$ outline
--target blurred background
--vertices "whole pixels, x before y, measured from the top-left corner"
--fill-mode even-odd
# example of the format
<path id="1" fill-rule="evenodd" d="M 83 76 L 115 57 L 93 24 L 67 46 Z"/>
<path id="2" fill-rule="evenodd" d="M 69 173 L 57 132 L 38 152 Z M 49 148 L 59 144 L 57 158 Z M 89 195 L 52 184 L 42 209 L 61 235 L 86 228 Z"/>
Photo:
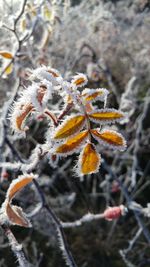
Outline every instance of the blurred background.
<path id="1" fill-rule="evenodd" d="M 22 159 L 30 163 L 30 155 L 37 144 L 43 144 L 45 140 L 45 130 L 48 126 L 48 121 L 33 120 L 29 121 L 30 128 L 25 139 L 13 135 L 9 129 L 8 113 L 12 102 L 23 89 L 31 84 L 27 79 L 29 69 L 34 69 L 42 65 L 51 66 L 59 70 L 66 80 L 80 71 L 88 75 L 88 88 L 105 88 L 110 91 L 107 106 L 119 109 L 127 114 L 121 125 L 116 125 L 114 129 L 118 128 L 127 141 L 127 148 L 125 152 L 116 152 L 102 148 L 101 153 L 105 161 L 98 174 L 85 176 L 81 178 L 75 176 L 72 170 L 77 156 L 71 156 L 60 160 L 57 168 L 53 169 L 50 165 L 47 158 L 42 159 L 35 172 L 39 174 L 40 178 L 39 182 L 48 202 L 59 218 L 63 221 L 75 221 L 89 212 L 100 215 L 108 206 L 117 206 L 124 204 L 128 209 L 127 214 L 119 219 L 114 221 L 97 220 L 85 223 L 81 226 L 65 229 L 65 233 L 69 246 L 78 266 L 87 267 L 150 267 L 150 233 L 150 203 L 150 88 L 150 0 L 144 0 L 59 0 L 36 0 L 0 0 L 0 16 L 1 20 L 0 35 L 0 51 L 8 51 L 12 56 L 0 55 L 0 105 L 1 111 L 0 168 L 1 172 L 0 185 L 0 203 L 4 201 L 6 192 L 11 181 L 21 173 L 14 164 L 18 161 L 18 156 L 14 154 L 9 145 L 3 141 L 4 128 L 7 127 L 7 135 L 13 146 Z M 26 258 L 36 267 L 65 267 L 66 265 L 59 249 L 55 230 L 45 211 L 41 211 L 31 218 L 33 226 L 30 230 L 15 226 L 11 228 L 18 242 L 22 243 Z M 39 197 L 34 186 L 28 186 L 17 195 L 14 202 L 20 205 L 26 213 L 31 212 L 39 202 Z M 0 267 L 19 266 L 1 229 L 0 232 Z M 63 100 L 56 96 L 53 103 L 49 104 L 52 109 L 59 109 L 63 104 Z M 136 209 L 143 225 L 140 226 L 134 212 Z M 116 177 L 121 181 L 121 185 L 113 178 Z M 128 200 L 123 189 L 127 192 Z"/>

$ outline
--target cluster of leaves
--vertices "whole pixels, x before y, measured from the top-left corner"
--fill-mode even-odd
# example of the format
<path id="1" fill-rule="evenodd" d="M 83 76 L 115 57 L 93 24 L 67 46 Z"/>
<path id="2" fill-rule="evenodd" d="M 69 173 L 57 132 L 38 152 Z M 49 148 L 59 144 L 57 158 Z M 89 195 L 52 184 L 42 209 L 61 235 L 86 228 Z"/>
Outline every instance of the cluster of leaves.
<path id="1" fill-rule="evenodd" d="M 85 88 L 83 91 L 81 88 L 86 85 L 88 81 L 86 75 L 82 74 L 75 75 L 70 82 L 64 80 L 63 78 L 57 70 L 49 67 L 42 66 L 30 72 L 29 79 L 32 80 L 32 85 L 25 89 L 13 106 L 10 119 L 12 128 L 16 133 L 24 135 L 28 128 L 25 123 L 27 117 L 31 114 L 34 116 L 48 116 L 52 122 L 49 126 L 45 146 L 45 152 L 50 154 L 53 161 L 56 161 L 57 156 L 67 156 L 72 154 L 81 150 L 77 166 L 77 173 L 80 175 L 90 174 L 98 171 L 101 162 L 99 152 L 99 148 L 94 144 L 96 142 L 110 148 L 120 150 L 124 150 L 126 146 L 126 142 L 122 135 L 113 130 L 106 128 L 102 129 L 102 125 L 111 124 L 117 122 L 124 118 L 124 114 L 119 110 L 106 108 L 108 90 L 103 88 L 93 89 Z M 57 111 L 48 110 L 48 101 L 52 99 L 54 94 L 58 94 L 64 98 L 65 106 L 62 115 L 57 116 Z M 97 106 L 98 101 L 104 102 L 104 109 L 98 109 Z M 68 110 L 73 110 L 74 114 L 67 117 L 65 116 Z M 63 122 L 59 125 L 60 117 L 65 117 Z M 95 124 L 99 124 L 100 128 L 95 128 Z"/>
<path id="2" fill-rule="evenodd" d="M 101 161 L 98 145 L 102 145 L 117 150 L 124 150 L 126 146 L 126 142 L 122 135 L 111 129 L 100 129 L 104 125 L 120 121 L 124 117 L 123 113 L 115 109 L 106 108 L 108 90 L 103 88 L 93 89 L 86 88 L 82 89 L 88 82 L 86 75 L 80 73 L 74 76 L 71 80 L 71 82 L 65 81 L 61 75 L 57 70 L 50 67 L 43 66 L 29 72 L 29 81 L 32 81 L 32 85 L 25 89 L 14 103 L 10 113 L 10 124 L 13 131 L 22 137 L 26 137 L 26 131 L 29 129 L 27 125 L 27 119 L 30 115 L 43 118 L 46 116 L 51 120 L 46 135 L 46 141 L 44 145 L 44 154 L 48 154 L 51 160 L 53 166 L 59 156 L 67 156 L 72 154 L 81 150 L 79 157 L 76 171 L 79 176 L 98 172 Z M 17 206 L 11 205 L 11 202 L 16 193 L 36 178 L 36 175 L 30 174 L 21 175 L 15 180 L 11 184 L 1 209 L 1 222 L 15 224 L 26 227 L 30 227 L 30 223 L 22 209 Z M 48 101 L 52 101 L 55 94 L 59 94 L 64 100 L 64 109 L 57 115 L 58 111 L 53 111 L 48 109 Z M 100 100 L 104 103 L 104 109 L 97 109 L 97 104 Z M 74 115 L 67 116 L 65 115 L 72 110 L 73 110 Z M 95 128 L 95 124 L 100 124 L 100 128 Z M 65 117 L 63 122 L 59 123 L 63 117 Z"/>

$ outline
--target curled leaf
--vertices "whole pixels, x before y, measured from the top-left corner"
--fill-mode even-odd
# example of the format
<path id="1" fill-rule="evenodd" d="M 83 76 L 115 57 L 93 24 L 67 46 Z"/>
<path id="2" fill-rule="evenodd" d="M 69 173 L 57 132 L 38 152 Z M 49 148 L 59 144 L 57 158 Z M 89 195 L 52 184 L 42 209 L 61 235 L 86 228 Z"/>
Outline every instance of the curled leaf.
<path id="1" fill-rule="evenodd" d="M 78 150 L 78 148 L 82 145 L 83 141 L 85 141 L 88 136 L 88 131 L 84 131 L 82 132 L 81 132 L 71 138 L 67 139 L 67 141 L 63 144 L 57 147 L 56 149 L 56 153 L 61 155 L 65 155 L 66 156 L 73 153 L 73 152 Z"/>
<path id="2" fill-rule="evenodd" d="M 18 225 L 24 227 L 30 227 L 31 225 L 30 221 L 27 218 L 25 214 L 20 207 L 12 205 L 10 205 L 7 201 L 6 206 L 6 211 L 5 211 L 9 220 L 12 223 L 10 224 Z"/>
<path id="3" fill-rule="evenodd" d="M 95 173 L 98 171 L 100 164 L 100 156 L 96 150 L 95 146 L 91 143 L 87 143 L 84 148 L 79 157 L 79 172 L 84 175 L 88 174 Z"/>
<path id="4" fill-rule="evenodd" d="M 6 199 L 4 203 L 3 202 L 2 210 L 6 217 L 8 222 L 9 222 L 12 224 L 13 224 L 26 227 L 30 227 L 31 224 L 30 223 L 25 214 L 20 207 L 12 205 L 11 206 L 11 202 L 14 196 L 22 189 L 28 184 L 32 182 L 32 180 L 36 178 L 36 175 L 31 174 L 28 174 L 20 176 L 12 182 L 8 190 L 6 195 Z"/>
<path id="5" fill-rule="evenodd" d="M 16 106 L 15 104 L 14 109 L 11 115 L 11 119 L 12 125 L 11 125 L 14 130 L 18 132 L 24 132 L 28 130 L 28 127 L 24 125 L 26 119 L 34 109 L 33 105 L 30 103 L 25 104 L 23 103 L 16 103 Z"/>
<path id="6" fill-rule="evenodd" d="M 92 135 L 97 141 L 106 146 L 114 149 L 123 150 L 126 148 L 126 142 L 122 135 L 120 134 L 115 131 L 109 130 L 104 130 L 101 132 L 97 131 L 99 130 L 94 129 L 92 130 L 91 131 Z"/>
<path id="7" fill-rule="evenodd" d="M 124 118 L 124 113 L 122 113 L 122 112 L 115 109 L 100 109 L 96 111 L 94 111 L 88 114 L 89 119 L 94 122 L 102 124 L 106 124 L 111 123 L 118 122 L 122 119 Z"/>
<path id="8" fill-rule="evenodd" d="M 13 55 L 9 52 L 5 51 L 0 51 L 0 55 L 5 58 L 8 59 L 13 59 Z"/>
<path id="9" fill-rule="evenodd" d="M 45 94 L 47 90 L 47 87 L 44 85 L 40 85 L 39 89 L 37 91 L 37 99 L 40 105 L 41 106 L 42 106 L 42 102 Z"/>
<path id="10" fill-rule="evenodd" d="M 57 129 L 54 136 L 54 139 L 62 139 L 66 138 L 70 136 L 70 137 L 78 132 L 83 126 L 85 122 L 85 116 L 83 115 L 77 115 L 73 117 L 70 117 L 61 124 Z"/>
<path id="11" fill-rule="evenodd" d="M 20 176 L 12 182 L 7 192 L 7 196 L 6 196 L 9 202 L 10 202 L 17 192 L 18 192 L 24 187 L 32 181 L 34 177 L 32 173 L 31 175 L 26 175 Z"/>

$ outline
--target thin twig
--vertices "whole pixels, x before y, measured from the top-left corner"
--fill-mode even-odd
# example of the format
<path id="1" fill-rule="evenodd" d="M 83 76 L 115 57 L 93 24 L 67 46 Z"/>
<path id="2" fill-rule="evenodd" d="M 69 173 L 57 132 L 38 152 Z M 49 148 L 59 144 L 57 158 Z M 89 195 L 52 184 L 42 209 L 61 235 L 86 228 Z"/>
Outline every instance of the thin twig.
<path id="1" fill-rule="evenodd" d="M 113 180 L 117 181 L 117 182 L 119 185 L 127 202 L 127 203 L 129 206 L 132 201 L 131 197 L 129 196 L 127 188 L 124 186 L 122 182 L 118 179 L 117 175 L 116 175 L 105 161 L 103 158 L 102 164 L 104 168 L 110 175 Z M 145 237 L 149 244 L 150 244 L 150 234 L 148 230 L 144 224 L 140 216 L 139 217 L 139 213 L 135 210 L 133 210 L 134 215 L 137 221 L 140 228 L 142 228 L 143 233 Z"/>
<path id="2" fill-rule="evenodd" d="M 71 253 L 67 242 L 66 239 L 64 231 L 60 221 L 59 220 L 55 214 L 49 206 L 46 201 L 45 196 L 37 181 L 38 180 L 33 180 L 33 182 L 38 192 L 42 202 L 43 208 L 45 208 L 49 215 L 53 223 L 58 234 L 58 236 L 60 244 L 60 248 L 65 258 L 67 265 L 71 267 L 77 267 L 77 266 Z"/>
<path id="3" fill-rule="evenodd" d="M 22 246 L 23 245 L 19 244 L 14 235 L 8 226 L 4 225 L 1 225 L 1 227 L 3 230 L 8 239 L 10 245 L 13 252 L 17 259 L 19 263 L 19 266 L 22 267 L 29 267 L 31 266 L 29 262 L 27 260 L 25 256 L 23 251 Z"/>

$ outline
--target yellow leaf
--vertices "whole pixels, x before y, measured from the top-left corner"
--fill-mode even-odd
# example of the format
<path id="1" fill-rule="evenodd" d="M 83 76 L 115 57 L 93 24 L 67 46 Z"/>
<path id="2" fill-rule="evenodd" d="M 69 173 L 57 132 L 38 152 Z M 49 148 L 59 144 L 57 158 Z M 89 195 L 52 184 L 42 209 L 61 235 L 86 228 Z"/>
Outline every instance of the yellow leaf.
<path id="1" fill-rule="evenodd" d="M 45 30 L 42 37 L 39 47 L 39 49 L 45 49 L 48 45 L 52 31 L 50 33 L 50 30 L 45 29 Z"/>
<path id="2" fill-rule="evenodd" d="M 98 154 L 94 145 L 90 143 L 87 143 L 80 155 L 79 160 L 79 170 L 83 175 L 88 174 L 94 173 L 97 172 L 100 165 L 100 155 Z"/>
<path id="3" fill-rule="evenodd" d="M 56 131 L 55 136 L 54 134 L 54 139 L 63 139 L 75 134 L 83 127 L 85 120 L 85 116 L 83 115 L 76 115 L 76 116 L 69 118 L 61 125 L 60 126 Z"/>
<path id="4" fill-rule="evenodd" d="M 65 144 L 63 144 L 58 147 L 57 146 L 56 153 L 67 155 L 66 156 L 73 153 L 74 151 L 78 149 L 84 140 L 86 140 L 86 139 L 88 135 L 88 131 L 85 131 L 81 132 L 73 137 L 68 139 Z"/>
<path id="5" fill-rule="evenodd" d="M 7 66 L 6 67 L 4 73 L 7 75 L 11 74 L 13 70 L 13 64 L 12 63 Z"/>
<path id="6" fill-rule="evenodd" d="M 0 55 L 5 58 L 8 59 L 13 59 L 13 55 L 9 52 L 5 51 L 0 51 Z"/>
<path id="7" fill-rule="evenodd" d="M 91 101 L 95 99 L 97 97 L 101 95 L 102 95 L 102 91 L 101 93 L 97 92 L 94 93 L 90 95 L 85 96 L 85 100 L 87 101 Z"/>
<path id="8" fill-rule="evenodd" d="M 124 150 L 126 146 L 126 142 L 122 135 L 116 132 L 117 131 L 107 130 L 103 130 L 102 132 L 98 132 L 98 131 L 94 129 L 92 130 L 91 131 L 91 132 L 94 138 L 98 141 L 102 143 L 102 144 L 107 146 L 111 148 L 122 150 Z"/>
<path id="9" fill-rule="evenodd" d="M 117 110 L 113 109 L 100 109 L 102 110 L 98 110 L 88 114 L 89 117 L 91 121 L 96 122 L 100 122 L 98 123 L 104 124 L 116 122 L 121 120 L 124 116 L 125 115 L 121 112 Z"/>
<path id="10" fill-rule="evenodd" d="M 53 21 L 55 17 L 55 10 L 51 8 L 51 10 L 46 4 L 43 8 L 43 15 L 46 20 Z"/>
<path id="11" fill-rule="evenodd" d="M 67 103 L 69 104 L 73 103 L 71 95 L 67 95 L 66 100 Z"/>
<path id="12" fill-rule="evenodd" d="M 27 24 L 26 17 L 24 17 L 21 21 L 21 25 L 20 25 L 23 32 L 26 30 L 27 26 Z"/>

